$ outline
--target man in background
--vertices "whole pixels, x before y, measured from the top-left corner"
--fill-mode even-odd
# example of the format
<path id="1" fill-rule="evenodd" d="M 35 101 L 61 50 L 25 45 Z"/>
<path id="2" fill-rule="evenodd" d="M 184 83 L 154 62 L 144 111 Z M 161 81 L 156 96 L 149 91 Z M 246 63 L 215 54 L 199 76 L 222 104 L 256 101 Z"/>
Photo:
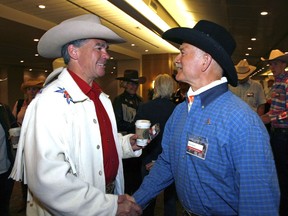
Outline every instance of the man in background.
<path id="1" fill-rule="evenodd" d="M 138 71 L 133 69 L 126 69 L 124 73 L 123 77 L 118 77 L 115 79 L 120 80 L 120 86 L 125 89 L 121 94 L 116 97 L 113 102 L 113 108 L 115 113 L 118 131 L 123 134 L 131 133 L 135 133 L 135 118 L 137 110 L 139 106 L 143 101 L 142 97 L 137 94 L 138 88 L 140 84 L 144 84 L 146 81 L 146 77 L 139 77 Z M 140 185 L 142 180 L 141 175 L 141 158 L 129 158 L 127 159 L 123 159 L 123 164 L 125 188 L 125 193 L 132 194 L 138 189 Z"/>
<path id="2" fill-rule="evenodd" d="M 288 62 L 288 55 L 277 49 L 270 52 L 269 59 L 261 58 L 262 61 L 270 63 L 269 64 L 270 69 L 273 74 L 274 78 L 274 83 L 271 89 L 271 103 L 269 112 L 261 117 L 264 123 L 266 124 L 270 123 L 271 125 L 270 131 L 271 143 L 276 165 L 278 176 L 281 194 L 280 209 L 280 215 L 287 216 L 288 214 L 288 72 L 284 70 L 287 68 Z"/>
<path id="3" fill-rule="evenodd" d="M 0 216 L 10 216 L 9 212 L 10 200 L 13 189 L 14 184 L 14 180 L 8 178 L 14 163 L 14 155 L 12 151 L 12 146 L 9 139 L 9 130 L 12 126 L 17 127 L 16 119 L 14 117 L 8 105 L 0 103 Z"/>
<path id="4" fill-rule="evenodd" d="M 258 82 L 250 78 L 251 74 L 255 71 L 256 67 L 249 64 L 247 60 L 243 58 L 235 67 L 237 72 L 238 78 L 238 85 L 235 87 L 231 87 L 233 86 L 229 85 L 229 89 L 235 94 L 247 103 L 254 111 L 258 113 L 259 117 L 265 113 L 265 106 L 266 100 L 264 90 L 261 84 Z"/>

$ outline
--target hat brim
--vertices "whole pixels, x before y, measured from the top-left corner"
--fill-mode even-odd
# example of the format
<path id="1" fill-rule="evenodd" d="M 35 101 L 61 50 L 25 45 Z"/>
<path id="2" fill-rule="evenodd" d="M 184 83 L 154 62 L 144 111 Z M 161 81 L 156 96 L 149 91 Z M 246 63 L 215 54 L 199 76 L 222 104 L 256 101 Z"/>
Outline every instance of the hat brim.
<path id="1" fill-rule="evenodd" d="M 195 29 L 179 27 L 177 28 L 173 28 L 163 33 L 162 38 L 169 41 L 179 44 L 181 44 L 185 42 L 197 47 L 211 55 L 214 60 L 221 66 L 224 72 L 224 76 L 227 77 L 228 83 L 233 86 L 237 86 L 238 82 L 237 72 L 236 71 L 232 60 L 230 55 L 225 51 L 223 47 L 208 35 Z"/>
<path id="2" fill-rule="evenodd" d="M 26 88 L 31 87 L 33 87 L 41 89 L 43 86 L 44 82 L 42 81 L 38 82 L 31 82 L 23 83 L 20 88 L 24 93 L 26 89 Z"/>
<path id="3" fill-rule="evenodd" d="M 140 77 L 137 79 L 131 79 L 123 77 L 119 77 L 115 79 L 125 81 L 129 82 L 132 82 L 140 84 L 144 84 L 146 82 L 146 78 L 144 77 Z"/>
<path id="4" fill-rule="evenodd" d="M 238 77 L 238 80 L 244 80 L 245 79 L 253 73 L 256 69 L 256 67 L 251 65 L 249 65 L 249 71 L 248 71 L 245 73 L 239 73 L 237 70 L 237 68 L 236 69 Z M 234 66 L 236 67 L 238 66 Z"/>
<path id="5" fill-rule="evenodd" d="M 110 29 L 100 23 L 95 22 L 95 19 L 86 19 L 70 19 L 73 21 L 65 21 L 54 27 L 50 29 L 43 35 L 38 43 L 37 49 L 39 54 L 44 57 L 49 58 L 57 58 L 61 57 L 61 52 L 62 46 L 72 41 L 80 39 L 90 39 L 94 38 L 104 40 L 108 43 L 113 44 L 122 43 L 126 41 L 120 37 Z"/>
<path id="6" fill-rule="evenodd" d="M 288 63 L 288 54 L 286 54 L 272 59 L 266 59 L 262 57 L 261 58 L 262 61 L 267 62 L 278 60 L 281 61 Z"/>

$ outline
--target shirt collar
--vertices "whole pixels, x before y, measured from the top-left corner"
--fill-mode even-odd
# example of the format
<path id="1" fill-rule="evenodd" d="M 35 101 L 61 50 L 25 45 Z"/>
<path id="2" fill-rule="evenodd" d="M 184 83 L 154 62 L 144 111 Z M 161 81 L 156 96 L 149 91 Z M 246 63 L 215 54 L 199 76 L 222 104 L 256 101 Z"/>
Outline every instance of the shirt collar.
<path id="1" fill-rule="evenodd" d="M 93 90 L 93 91 L 97 92 L 98 96 L 99 96 L 99 95 L 102 91 L 99 85 L 95 82 L 92 83 L 92 87 L 86 82 L 82 79 L 75 73 L 72 71 L 68 69 L 69 74 L 70 74 L 76 83 L 84 94 L 86 95 L 90 94 L 88 93 Z"/>
<path id="2" fill-rule="evenodd" d="M 192 95 L 197 96 L 199 95 L 201 100 L 201 104 L 203 108 L 225 92 L 228 91 L 227 79 L 226 77 L 222 77 L 221 80 L 217 80 L 195 91 L 193 91 L 191 87 L 189 89 L 187 93 L 187 95 L 188 97 Z"/>

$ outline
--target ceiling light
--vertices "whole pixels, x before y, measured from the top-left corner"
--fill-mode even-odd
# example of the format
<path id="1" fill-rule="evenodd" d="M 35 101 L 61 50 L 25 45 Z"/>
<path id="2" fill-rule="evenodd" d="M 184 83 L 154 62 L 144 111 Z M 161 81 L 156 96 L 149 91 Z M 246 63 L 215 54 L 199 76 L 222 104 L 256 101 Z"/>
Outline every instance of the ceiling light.
<path id="1" fill-rule="evenodd" d="M 20 63 L 24 63 L 24 60 L 20 60 Z"/>
<path id="2" fill-rule="evenodd" d="M 268 12 L 264 11 L 260 13 L 262 16 L 268 15 Z"/>
<path id="3" fill-rule="evenodd" d="M 147 50 L 146 48 L 145 52 L 149 52 L 148 48 Z"/>
<path id="4" fill-rule="evenodd" d="M 37 53 L 34 55 L 37 57 L 40 55 Z"/>
<path id="5" fill-rule="evenodd" d="M 249 56 L 249 53 L 244 54 L 247 56 Z"/>
<path id="6" fill-rule="evenodd" d="M 38 8 L 43 9 L 47 8 L 46 7 L 45 5 L 38 5 Z"/>
<path id="7" fill-rule="evenodd" d="M 124 0 L 129 4 L 141 14 L 153 23 L 164 32 L 169 29 L 172 28 L 158 16 L 144 1 L 140 0 Z"/>
<path id="8" fill-rule="evenodd" d="M 135 45 L 136 44 L 132 44 L 130 45 L 134 47 Z"/>
<path id="9" fill-rule="evenodd" d="M 40 40 L 38 39 L 33 39 L 33 41 L 38 42 Z"/>
<path id="10" fill-rule="evenodd" d="M 252 41 L 256 41 L 256 38 L 251 38 Z"/>
<path id="11" fill-rule="evenodd" d="M 252 48 L 250 47 L 246 48 L 249 50 L 252 50 Z"/>

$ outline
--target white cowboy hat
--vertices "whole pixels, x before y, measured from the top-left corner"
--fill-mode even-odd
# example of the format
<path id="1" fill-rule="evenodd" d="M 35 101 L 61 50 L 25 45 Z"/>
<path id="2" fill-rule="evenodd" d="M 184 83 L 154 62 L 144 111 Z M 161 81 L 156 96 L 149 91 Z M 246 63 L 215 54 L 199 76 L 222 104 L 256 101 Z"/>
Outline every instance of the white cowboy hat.
<path id="1" fill-rule="evenodd" d="M 90 14 L 87 14 L 79 16 L 63 21 L 58 25 L 48 30 L 41 38 L 38 44 L 38 53 L 42 56 L 48 58 L 56 58 L 61 57 L 61 50 L 62 46 L 72 41 L 80 39 L 86 39 L 93 38 L 105 40 L 108 43 L 113 44 L 126 42 L 124 40 L 111 30 L 105 26 L 101 24 L 100 19 L 96 15 Z"/>
<path id="2" fill-rule="evenodd" d="M 288 54 L 283 53 L 283 52 L 278 49 L 274 49 L 276 50 L 272 50 L 270 54 L 269 59 L 266 59 L 262 57 L 261 58 L 262 61 L 271 61 L 278 60 L 283 61 L 287 63 L 288 63 Z"/>
<path id="3" fill-rule="evenodd" d="M 245 59 L 242 60 L 235 66 L 236 72 L 237 70 L 238 80 L 242 80 L 246 78 L 253 73 L 256 69 L 256 67 L 251 65 L 249 65 L 248 61 Z"/>

